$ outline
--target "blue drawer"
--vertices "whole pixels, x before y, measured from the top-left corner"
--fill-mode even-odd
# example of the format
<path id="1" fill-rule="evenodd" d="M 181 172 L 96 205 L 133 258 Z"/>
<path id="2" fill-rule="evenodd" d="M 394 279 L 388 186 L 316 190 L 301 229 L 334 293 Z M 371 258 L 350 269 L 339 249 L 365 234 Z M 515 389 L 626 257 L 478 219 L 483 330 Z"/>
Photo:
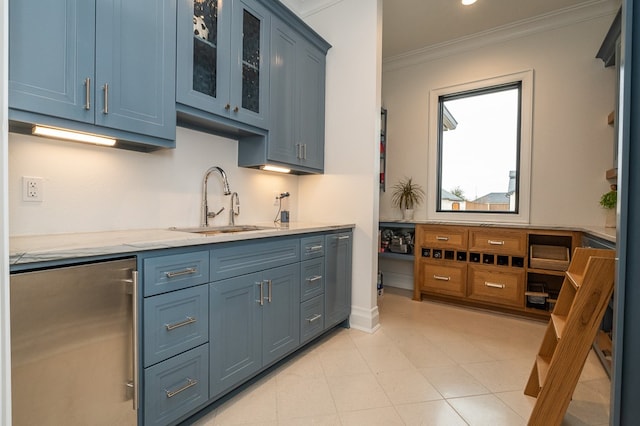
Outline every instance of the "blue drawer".
<path id="1" fill-rule="evenodd" d="M 301 304 L 301 314 L 300 343 L 302 344 L 312 339 L 322 333 L 324 329 L 324 298 L 322 294 Z"/>
<path id="2" fill-rule="evenodd" d="M 325 281 L 324 272 L 324 258 L 318 258 L 316 259 L 308 260 L 301 263 L 300 267 L 301 269 L 301 280 L 300 284 L 301 286 L 300 293 L 302 302 L 324 293 L 324 285 Z"/>
<path id="3" fill-rule="evenodd" d="M 256 240 L 228 244 L 215 247 L 211 250 L 211 282 L 260 271 L 276 267 L 298 262 L 300 258 L 300 238 L 286 238 L 288 239 L 268 240 L 264 241 Z"/>
<path id="4" fill-rule="evenodd" d="M 155 365 L 145 370 L 144 406 L 145 420 L 145 425 L 166 425 L 171 423 L 202 405 L 208 401 L 209 375 L 209 346 L 205 344 L 182 354 Z"/>
<path id="5" fill-rule="evenodd" d="M 315 258 L 322 257 L 324 256 L 325 248 L 325 242 L 324 235 L 319 235 L 317 236 L 307 237 L 301 238 L 301 259 L 302 261 Z"/>
<path id="6" fill-rule="evenodd" d="M 144 365 L 148 366 L 156 363 L 200 345 L 208 341 L 209 305 L 208 284 L 185 289 L 144 299 Z"/>
<path id="7" fill-rule="evenodd" d="M 194 252 L 162 256 L 151 258 L 145 258 L 143 261 L 143 274 L 144 296 L 150 296 L 202 284 L 207 283 L 209 279 L 209 251 Z"/>

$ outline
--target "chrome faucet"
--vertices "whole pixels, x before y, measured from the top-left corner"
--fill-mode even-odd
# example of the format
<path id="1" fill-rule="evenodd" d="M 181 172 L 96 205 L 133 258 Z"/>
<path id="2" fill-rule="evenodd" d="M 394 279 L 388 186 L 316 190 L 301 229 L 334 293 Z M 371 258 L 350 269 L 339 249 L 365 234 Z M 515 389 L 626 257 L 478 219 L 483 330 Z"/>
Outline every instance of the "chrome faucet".
<path id="1" fill-rule="evenodd" d="M 225 209 L 222 207 L 218 212 L 209 212 L 208 208 L 207 195 L 208 179 L 211 173 L 215 171 L 218 172 L 222 179 L 223 185 L 224 195 L 230 195 L 231 193 L 228 181 L 227 176 L 223 169 L 217 166 L 213 166 L 207 170 L 205 174 L 203 179 L 202 200 L 202 219 L 201 226 L 204 227 L 208 226 L 208 219 L 213 218 L 221 213 Z"/>
<path id="2" fill-rule="evenodd" d="M 238 216 L 240 213 L 240 204 L 239 197 L 237 192 L 233 192 L 231 195 L 231 203 L 230 210 L 229 225 L 231 226 L 235 225 L 235 216 Z M 235 204 L 234 202 L 235 199 Z"/>

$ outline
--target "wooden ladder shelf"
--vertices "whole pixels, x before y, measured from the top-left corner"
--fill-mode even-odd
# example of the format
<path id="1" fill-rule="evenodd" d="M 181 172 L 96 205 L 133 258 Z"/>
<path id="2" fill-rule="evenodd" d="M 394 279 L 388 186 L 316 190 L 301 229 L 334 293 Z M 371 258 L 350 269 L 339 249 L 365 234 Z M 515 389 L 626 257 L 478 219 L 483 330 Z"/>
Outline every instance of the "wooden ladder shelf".
<path id="1" fill-rule="evenodd" d="M 565 276 L 561 290 L 527 383 L 524 393 L 537 398 L 528 424 L 544 426 L 561 424 L 584 366 L 587 357 L 595 338 L 613 290 L 615 266 L 615 251 L 577 247 Z"/>

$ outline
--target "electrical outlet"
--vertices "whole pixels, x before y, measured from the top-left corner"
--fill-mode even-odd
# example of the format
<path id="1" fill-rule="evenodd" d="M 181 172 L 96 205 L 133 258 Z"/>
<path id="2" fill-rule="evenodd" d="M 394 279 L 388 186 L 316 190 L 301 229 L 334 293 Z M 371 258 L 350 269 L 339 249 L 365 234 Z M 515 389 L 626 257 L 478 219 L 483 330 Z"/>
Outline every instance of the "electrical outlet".
<path id="1" fill-rule="evenodd" d="M 30 202 L 43 202 L 43 179 L 39 177 L 31 177 L 23 176 L 23 201 Z"/>

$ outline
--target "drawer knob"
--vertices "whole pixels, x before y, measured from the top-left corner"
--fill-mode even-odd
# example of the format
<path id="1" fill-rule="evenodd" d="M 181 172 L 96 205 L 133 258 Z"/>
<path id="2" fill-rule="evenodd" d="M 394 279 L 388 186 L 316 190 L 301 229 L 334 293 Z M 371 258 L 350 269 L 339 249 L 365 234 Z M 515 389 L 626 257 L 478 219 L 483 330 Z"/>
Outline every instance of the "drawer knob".
<path id="1" fill-rule="evenodd" d="M 440 276 L 438 275 L 433 275 L 433 278 L 437 280 L 444 281 L 450 281 L 451 279 L 451 277 Z"/>
<path id="2" fill-rule="evenodd" d="M 501 245 L 501 246 L 505 244 L 505 242 L 504 241 L 488 240 L 488 244 L 493 245 Z"/>
<path id="3" fill-rule="evenodd" d="M 507 286 L 504 284 L 488 282 L 486 282 L 483 284 L 487 287 L 494 288 L 498 288 L 503 289 Z"/>
<path id="4" fill-rule="evenodd" d="M 176 395 L 198 384 L 198 381 L 194 379 L 188 378 L 186 378 L 187 382 L 187 383 L 178 389 L 174 390 L 175 391 L 170 391 L 166 389 L 165 390 L 167 398 L 171 398 Z"/>
<path id="5" fill-rule="evenodd" d="M 180 322 L 171 324 L 165 324 L 165 327 L 167 331 L 171 331 L 178 328 L 197 322 L 197 319 L 193 317 L 186 317 L 186 319 Z"/>

